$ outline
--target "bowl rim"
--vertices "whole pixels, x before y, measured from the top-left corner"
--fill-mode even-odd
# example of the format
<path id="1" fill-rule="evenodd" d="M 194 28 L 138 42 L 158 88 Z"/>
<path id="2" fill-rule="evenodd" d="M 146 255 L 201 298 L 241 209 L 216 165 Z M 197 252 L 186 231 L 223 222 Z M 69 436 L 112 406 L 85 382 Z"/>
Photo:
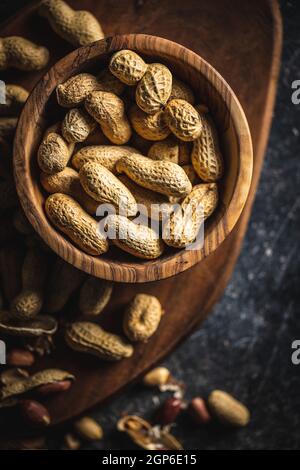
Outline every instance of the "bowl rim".
<path id="1" fill-rule="evenodd" d="M 65 56 L 53 65 L 36 84 L 23 109 L 19 119 L 15 136 L 13 158 L 15 181 L 18 195 L 25 214 L 34 228 L 46 244 L 59 256 L 76 267 L 94 276 L 117 282 L 147 282 L 160 280 L 173 276 L 190 268 L 213 252 L 225 239 L 230 233 L 236 224 L 247 200 L 251 184 L 253 167 L 253 153 L 251 136 L 247 119 L 240 103 L 232 89 L 216 69 L 200 56 L 187 48 L 167 39 L 143 34 L 129 34 L 109 37 L 75 50 Z M 27 149 L 26 138 L 28 127 L 28 119 L 37 116 L 41 92 L 45 86 L 49 88 L 54 81 L 56 85 L 47 97 L 47 101 L 58 83 L 56 79 L 59 70 L 64 70 L 69 63 L 77 63 L 84 59 L 91 60 L 105 54 L 109 54 L 122 49 L 130 49 L 138 51 L 142 42 L 144 53 L 149 49 L 149 55 L 171 54 L 174 59 L 187 64 L 203 75 L 213 86 L 219 94 L 224 94 L 223 99 L 229 111 L 239 142 L 240 163 L 237 170 L 236 182 L 232 196 L 226 210 L 211 232 L 205 236 L 204 245 L 201 250 L 179 250 L 167 257 L 150 261 L 130 262 L 121 262 L 91 256 L 83 252 L 50 224 L 44 211 L 40 211 L 35 205 L 34 184 L 30 176 L 29 162 L 25 159 Z"/>

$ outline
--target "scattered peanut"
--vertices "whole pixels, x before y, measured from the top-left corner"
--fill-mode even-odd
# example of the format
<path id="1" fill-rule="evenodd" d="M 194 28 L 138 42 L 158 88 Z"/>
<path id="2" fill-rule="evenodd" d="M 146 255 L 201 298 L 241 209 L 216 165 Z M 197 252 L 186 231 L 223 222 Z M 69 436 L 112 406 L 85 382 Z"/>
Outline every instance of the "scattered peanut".
<path id="1" fill-rule="evenodd" d="M 127 308 L 123 320 L 123 328 L 126 335 L 130 340 L 135 342 L 140 341 L 146 342 L 155 332 L 159 325 L 163 312 L 160 302 L 155 296 L 144 294 L 137 294 Z"/>
<path id="2" fill-rule="evenodd" d="M 18 85 L 10 84 L 6 84 L 5 89 L 5 104 L 0 104 L 0 115 L 4 115 L 7 116 L 11 115 L 13 116 L 17 116 L 23 107 L 27 99 L 29 94 L 27 90 L 22 87 Z"/>
<path id="3" fill-rule="evenodd" d="M 61 0 L 44 0 L 39 7 L 39 14 L 47 19 L 55 32 L 64 39 L 77 47 L 87 45 L 104 38 L 104 34 L 98 21 L 93 14 L 87 11 L 77 11 L 73 9 L 65 2 Z"/>
<path id="4" fill-rule="evenodd" d="M 116 164 L 117 172 L 124 173 L 135 182 L 141 186 L 151 190 L 168 196 L 183 197 L 190 193 L 192 189 L 191 182 L 182 168 L 176 164 L 168 161 L 154 161 L 149 158 L 138 155 L 132 155 L 121 158 Z"/>
<path id="5" fill-rule="evenodd" d="M 174 99 L 169 101 L 165 109 L 165 119 L 167 124 L 176 137 L 184 141 L 193 141 L 198 138 L 201 134 L 203 126 L 202 121 L 198 112 L 191 104 L 184 100 L 180 99 Z"/>
<path id="6" fill-rule="evenodd" d="M 73 350 L 83 352 L 94 355 L 102 359 L 109 361 L 115 361 L 132 356 L 133 352 L 133 347 L 119 336 L 105 331 L 97 324 L 89 322 L 74 322 L 66 328 L 65 337 L 67 343 Z"/>
<path id="7" fill-rule="evenodd" d="M 129 117 L 132 125 L 137 134 L 143 138 L 147 140 L 155 141 L 159 141 L 165 139 L 170 134 L 170 130 L 167 125 L 165 119 L 163 111 L 159 111 L 152 115 L 146 113 L 140 109 L 137 105 L 133 105 L 129 111 Z"/>
<path id="8" fill-rule="evenodd" d="M 143 380 L 143 384 L 150 387 L 158 387 L 164 385 L 169 381 L 170 377 L 170 372 L 167 368 L 163 367 L 158 367 L 156 368 L 151 370 L 144 376 Z"/>
<path id="9" fill-rule="evenodd" d="M 64 442 L 68 450 L 77 450 L 81 447 L 81 443 L 79 439 L 71 433 L 67 433 L 64 437 Z"/>
<path id="10" fill-rule="evenodd" d="M 211 411 L 219 420 L 225 424 L 235 427 L 243 427 L 247 425 L 250 419 L 250 414 L 248 409 L 241 403 L 234 398 L 229 394 L 223 391 L 219 390 L 215 390 L 208 396 L 208 404 Z"/>
<path id="11" fill-rule="evenodd" d="M 211 417 L 204 400 L 199 397 L 193 398 L 189 406 L 189 412 L 191 416 L 197 424 L 206 424 L 210 422 L 211 421 Z"/>
<path id="12" fill-rule="evenodd" d="M 70 196 L 79 202 L 79 203 L 90 215 L 95 215 L 99 204 L 87 194 L 83 189 L 80 183 L 79 174 L 71 168 L 67 167 L 59 173 L 51 174 L 41 173 L 41 183 L 43 187 L 47 192 L 51 194 L 58 193 L 62 193 Z"/>
<path id="13" fill-rule="evenodd" d="M 200 137 L 195 140 L 193 144 L 192 156 L 191 157 L 193 166 L 196 172 L 201 179 L 206 182 L 213 182 L 219 180 L 223 174 L 223 161 L 219 146 L 217 131 L 211 118 L 207 115 L 201 117 L 202 125 L 202 129 Z"/>
<path id="14" fill-rule="evenodd" d="M 85 315 L 96 316 L 100 314 L 104 309 L 108 303 L 111 297 L 113 289 L 113 283 L 97 278 L 90 276 L 85 282 L 82 287 L 80 291 L 79 307 L 81 312 Z"/>
<path id="15" fill-rule="evenodd" d="M 96 128 L 96 123 L 84 110 L 73 108 L 66 115 L 62 123 L 62 134 L 65 140 L 70 143 L 76 143 L 85 141 L 88 137 Z"/>
<path id="16" fill-rule="evenodd" d="M 154 63 L 149 65 L 143 77 L 139 82 L 136 89 L 136 103 L 143 111 L 150 114 L 154 114 L 160 110 L 167 102 L 169 100 L 172 88 L 172 74 L 166 66 L 158 63 Z"/>
<path id="17" fill-rule="evenodd" d="M 35 360 L 34 356 L 30 351 L 18 349 L 12 349 L 7 355 L 7 363 L 9 366 L 16 367 L 28 367 L 32 366 Z"/>
<path id="18" fill-rule="evenodd" d="M 45 255 L 41 250 L 35 249 L 30 249 L 26 255 L 22 269 L 22 291 L 13 300 L 10 307 L 12 315 L 20 319 L 28 320 L 36 316 L 41 310 L 43 303 L 43 290 L 47 272 L 47 263 Z"/>
<path id="19" fill-rule="evenodd" d="M 61 380 L 63 381 L 59 381 L 47 384 L 44 384 L 38 387 L 36 390 L 37 393 L 42 396 L 46 396 L 50 395 L 54 393 L 59 393 L 67 391 L 71 386 L 73 381 L 69 380 Z"/>
<path id="20" fill-rule="evenodd" d="M 125 113 L 125 109 L 123 101 L 118 96 L 108 92 L 95 91 L 89 95 L 85 102 L 85 107 L 88 112 L 100 125 L 103 132 L 110 141 L 115 144 L 120 145 L 127 143 L 131 136 L 131 129 Z"/>
<path id="21" fill-rule="evenodd" d="M 48 64 L 49 58 L 49 52 L 45 47 L 39 46 L 24 38 L 19 36 L 9 36 L 11 37 L 0 38 L 0 70 L 5 70 L 11 67 L 14 67 L 20 70 L 27 71 L 35 71 L 43 69 Z"/>
<path id="22" fill-rule="evenodd" d="M 100 145 L 98 146 L 88 146 L 81 149 L 72 157 L 72 164 L 78 171 L 85 163 L 94 162 L 100 164 L 106 168 L 112 173 L 116 173 L 115 164 L 121 157 L 133 154 L 140 153 L 135 148 L 127 146 Z"/>
<path id="23" fill-rule="evenodd" d="M 115 53 L 112 57 L 110 61 L 109 67 L 112 74 L 116 76 L 119 80 L 125 84 L 130 86 L 135 85 L 141 80 L 145 73 L 147 69 L 147 65 L 144 61 L 139 55 L 134 52 L 130 50 L 122 50 Z"/>
<path id="24" fill-rule="evenodd" d="M 112 242 L 121 249 L 141 259 L 154 259 L 159 257 L 163 253 L 164 245 L 154 230 L 143 225 L 138 225 L 121 215 L 109 215 L 106 219 L 105 229 L 112 234 Z"/>
<path id="25" fill-rule="evenodd" d="M 20 404 L 23 416 L 29 423 L 40 426 L 47 426 L 50 424 L 51 420 L 49 413 L 45 406 L 38 402 L 33 400 L 23 400 Z"/>
<path id="26" fill-rule="evenodd" d="M 81 184 L 88 195 L 100 203 L 105 204 L 111 204 L 120 211 L 120 213 L 130 216 L 134 216 L 137 211 L 137 204 L 132 194 L 122 182 L 108 170 L 103 166 L 97 163 L 92 162 L 90 163 L 86 163 L 80 170 L 79 176 Z"/>
<path id="27" fill-rule="evenodd" d="M 97 221 L 87 214 L 75 200 L 69 196 L 60 193 L 56 193 L 48 197 L 45 206 L 47 215 L 53 224 L 64 233 L 77 245 L 84 251 L 91 255 L 100 255 L 108 250 L 108 243 L 98 230 L 98 226 Z"/>
<path id="28" fill-rule="evenodd" d="M 66 167 L 74 149 L 74 144 L 66 142 L 57 132 L 51 132 L 46 131 L 44 138 L 38 150 L 38 163 L 41 170 L 46 173 L 51 174 L 57 173 L 61 171 Z"/>
<path id="29" fill-rule="evenodd" d="M 103 431 L 101 426 L 93 419 L 89 417 L 83 417 L 76 421 L 74 425 L 75 429 L 80 436 L 85 439 L 89 441 L 97 440 L 101 440 L 103 437 Z"/>
<path id="30" fill-rule="evenodd" d="M 174 397 L 169 397 L 171 398 L 166 399 L 164 403 L 162 404 L 157 413 L 155 421 L 161 425 L 162 426 L 167 426 L 173 423 L 174 423 L 182 409 L 183 409 L 183 405 L 182 400 Z"/>

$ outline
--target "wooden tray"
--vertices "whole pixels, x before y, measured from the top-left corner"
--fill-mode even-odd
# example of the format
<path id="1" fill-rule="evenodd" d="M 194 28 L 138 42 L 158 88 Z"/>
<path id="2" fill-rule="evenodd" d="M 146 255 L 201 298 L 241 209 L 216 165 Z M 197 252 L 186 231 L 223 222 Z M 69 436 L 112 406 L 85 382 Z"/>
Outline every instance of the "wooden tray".
<path id="1" fill-rule="evenodd" d="M 145 33 L 168 38 L 184 45 L 199 54 L 216 68 L 229 83 L 237 95 L 246 113 L 252 134 L 254 150 L 254 173 L 250 196 L 239 222 L 234 230 L 219 249 L 198 265 L 175 277 L 160 282 L 143 285 L 117 285 L 113 300 L 101 319 L 103 325 L 115 331 L 119 331 L 124 305 L 138 292 L 152 293 L 159 297 L 166 311 L 158 333 L 145 345 L 138 346 L 132 358 L 116 364 L 105 364 L 93 358 L 71 353 L 60 340 L 54 354 L 37 362 L 35 369 L 58 366 L 74 373 L 78 379 L 70 391 L 49 400 L 48 404 L 54 424 L 66 420 L 107 399 L 137 378 L 166 355 L 198 325 L 206 318 L 215 303 L 220 297 L 231 275 L 242 245 L 258 183 L 271 122 L 281 54 L 282 30 L 280 14 L 277 2 L 270 0 L 253 0 L 249 2 L 237 0 L 127 0 L 68 0 L 71 5 L 78 9 L 86 8 L 94 12 L 100 20 L 107 35 L 127 33 Z M 53 63 L 72 49 L 68 44 L 58 38 L 43 19 L 37 19 L 35 2 L 4 24 L 1 29 L 1 36 L 12 35 L 23 35 L 50 48 Z M 31 90 L 41 74 L 23 74 L 14 71 L 1 74 L 0 78 L 6 82 L 19 83 Z M 14 289 L 9 284 L 6 288 L 7 296 L 11 295 Z"/>

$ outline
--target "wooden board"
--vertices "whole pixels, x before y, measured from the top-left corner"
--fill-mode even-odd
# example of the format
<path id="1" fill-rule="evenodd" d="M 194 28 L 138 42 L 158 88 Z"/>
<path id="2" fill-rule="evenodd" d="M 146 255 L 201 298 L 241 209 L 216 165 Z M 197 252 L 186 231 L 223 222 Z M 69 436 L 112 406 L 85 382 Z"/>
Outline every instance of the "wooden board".
<path id="1" fill-rule="evenodd" d="M 76 383 L 67 393 L 51 399 L 48 404 L 54 423 L 61 422 L 110 397 L 138 377 L 167 354 L 199 324 L 206 318 L 215 303 L 220 297 L 231 275 L 242 245 L 257 187 L 270 127 L 280 61 L 282 34 L 281 20 L 277 2 L 269 0 L 253 0 L 249 2 L 237 0 L 141 0 L 100 0 L 71 0 L 70 4 L 77 8 L 86 8 L 92 10 L 100 20 L 107 35 L 136 32 L 162 36 L 182 44 L 199 54 L 216 68 L 233 88 L 246 112 L 252 135 L 254 150 L 254 173 L 250 195 L 240 220 L 232 233 L 216 251 L 202 262 L 184 273 L 169 279 L 144 285 L 117 285 L 112 303 L 102 316 L 102 324 L 114 331 L 120 330 L 124 305 L 138 292 L 152 293 L 159 297 L 166 311 L 158 333 L 145 345 L 138 346 L 132 358 L 117 364 L 105 364 L 92 358 L 72 353 L 59 340 L 54 354 L 50 357 L 37 362 L 35 369 L 57 366 L 68 369 L 78 377 Z M 1 36 L 17 34 L 23 35 L 47 46 L 51 50 L 53 63 L 72 49 L 58 38 L 44 20 L 38 20 L 34 5 L 27 8 L 5 24 L 1 29 Z M 7 82 L 20 83 L 31 89 L 40 75 L 10 72 L 1 74 L 1 78 Z"/>

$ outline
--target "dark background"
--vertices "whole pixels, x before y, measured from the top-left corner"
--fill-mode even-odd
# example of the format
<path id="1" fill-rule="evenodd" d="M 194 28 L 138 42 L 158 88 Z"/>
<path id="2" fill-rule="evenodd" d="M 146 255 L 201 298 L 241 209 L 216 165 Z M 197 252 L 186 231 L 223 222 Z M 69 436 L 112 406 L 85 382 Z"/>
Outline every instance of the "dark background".
<path id="1" fill-rule="evenodd" d="M 240 257 L 231 280 L 222 298 L 205 324 L 168 358 L 164 363 L 174 375 L 187 384 L 186 397 L 205 396 L 214 388 L 223 389 L 231 393 L 248 405 L 252 414 L 251 423 L 246 429 L 236 431 L 196 428 L 187 416 L 182 415 L 173 431 L 187 449 L 300 449 L 300 366 L 291 364 L 292 341 L 300 338 L 300 174 L 300 106 L 293 105 L 291 99 L 291 83 L 300 78 L 300 0 L 281 1 L 284 28 L 284 41 L 282 65 L 275 114 L 265 162 L 248 230 Z M 135 386 L 107 406 L 92 413 L 104 428 L 105 440 L 86 448 L 95 449 L 129 449 L 130 443 L 114 430 L 117 419 L 125 411 L 148 417 L 166 396 Z M 23 0 L 0 0 L 0 21 L 4 20 L 22 6 L 30 2 Z M 51 448 L 60 448 L 62 440 L 50 438 Z"/>

